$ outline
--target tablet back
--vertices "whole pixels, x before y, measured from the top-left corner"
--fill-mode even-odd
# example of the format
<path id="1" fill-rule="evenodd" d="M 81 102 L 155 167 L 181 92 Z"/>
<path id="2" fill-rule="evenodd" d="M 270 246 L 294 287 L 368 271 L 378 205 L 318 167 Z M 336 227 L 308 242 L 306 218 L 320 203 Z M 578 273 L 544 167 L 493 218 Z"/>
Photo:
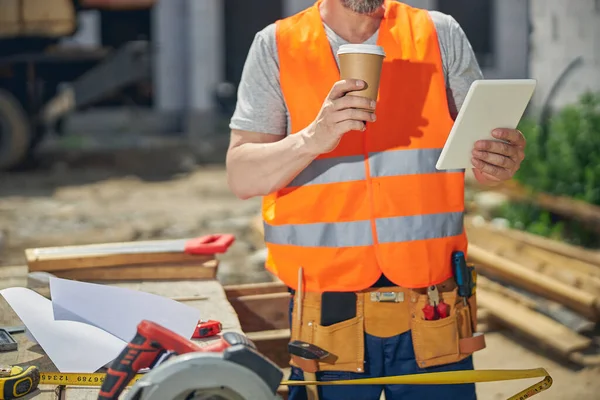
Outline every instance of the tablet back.
<path id="1" fill-rule="evenodd" d="M 471 161 L 473 148 L 476 141 L 484 139 L 495 140 L 491 135 L 491 131 L 497 128 L 509 128 L 513 129 L 517 127 L 533 94 L 537 82 L 532 79 L 518 79 L 514 80 L 478 80 L 473 83 L 468 92 L 463 105 L 460 110 L 436 165 L 437 170 L 473 168 Z"/>

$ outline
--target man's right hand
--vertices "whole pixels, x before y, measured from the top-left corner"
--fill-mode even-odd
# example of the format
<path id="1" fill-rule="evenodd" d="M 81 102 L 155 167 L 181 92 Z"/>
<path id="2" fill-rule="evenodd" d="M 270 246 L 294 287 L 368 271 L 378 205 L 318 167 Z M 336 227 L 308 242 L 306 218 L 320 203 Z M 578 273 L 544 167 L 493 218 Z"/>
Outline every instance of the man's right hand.
<path id="1" fill-rule="evenodd" d="M 365 131 L 365 122 L 372 122 L 376 120 L 374 112 L 366 111 L 363 109 L 374 110 L 376 103 L 365 97 L 350 95 L 346 96 L 349 92 L 361 90 L 365 88 L 365 82 L 358 80 L 343 80 L 335 83 L 324 102 L 320 111 L 316 119 L 306 131 L 306 144 L 318 154 L 326 153 L 331 151 L 336 148 L 344 134 L 352 130 Z"/>

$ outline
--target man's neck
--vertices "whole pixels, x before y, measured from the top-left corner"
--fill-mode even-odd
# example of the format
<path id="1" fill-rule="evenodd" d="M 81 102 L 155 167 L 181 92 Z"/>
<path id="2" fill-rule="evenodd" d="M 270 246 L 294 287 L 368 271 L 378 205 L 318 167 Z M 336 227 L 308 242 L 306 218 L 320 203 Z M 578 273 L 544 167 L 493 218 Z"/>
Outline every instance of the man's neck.
<path id="1" fill-rule="evenodd" d="M 344 7 L 339 0 L 323 0 L 320 7 L 320 12 L 322 20 L 326 24 L 339 36 L 350 43 L 362 43 L 374 35 L 379 27 L 384 14 L 384 7 L 373 14 L 369 15 L 358 14 Z"/>

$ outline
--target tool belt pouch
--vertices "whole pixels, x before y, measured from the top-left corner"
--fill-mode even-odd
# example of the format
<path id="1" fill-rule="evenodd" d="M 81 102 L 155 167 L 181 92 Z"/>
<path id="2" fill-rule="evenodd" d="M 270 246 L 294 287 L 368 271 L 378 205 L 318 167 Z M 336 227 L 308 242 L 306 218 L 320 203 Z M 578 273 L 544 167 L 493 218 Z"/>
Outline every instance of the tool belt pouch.
<path id="1" fill-rule="evenodd" d="M 329 357 L 316 362 L 316 371 L 364 372 L 364 322 L 363 301 L 361 296 L 357 296 L 356 307 L 356 315 L 349 319 L 326 326 L 320 325 L 321 313 L 321 293 L 306 292 L 302 294 L 301 304 L 297 303 L 298 297 L 297 293 L 294 298 L 294 306 L 292 314 L 291 340 L 298 340 L 315 345 L 330 353 Z M 301 369 L 306 369 L 306 364 L 296 361 L 293 356 L 290 364 Z M 297 318 L 301 307 L 301 321 Z"/>
<path id="2" fill-rule="evenodd" d="M 482 335 L 474 335 L 474 327 L 476 308 L 474 296 L 470 297 L 472 301 L 465 305 L 462 298 L 457 296 L 457 289 L 446 292 L 440 292 L 440 300 L 449 305 L 449 313 L 447 317 L 436 320 L 425 320 L 423 309 L 430 301 L 426 294 L 413 293 L 411 301 L 411 328 L 414 352 L 417 364 L 422 368 L 444 365 L 458 362 L 469 356 L 474 352 L 485 347 L 485 343 Z"/>

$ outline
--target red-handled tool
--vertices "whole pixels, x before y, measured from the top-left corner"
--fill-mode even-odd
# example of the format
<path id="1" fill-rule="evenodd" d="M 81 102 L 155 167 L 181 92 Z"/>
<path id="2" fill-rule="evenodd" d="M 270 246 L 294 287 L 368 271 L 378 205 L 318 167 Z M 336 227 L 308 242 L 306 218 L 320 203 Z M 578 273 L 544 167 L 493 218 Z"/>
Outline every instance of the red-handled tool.
<path id="1" fill-rule="evenodd" d="M 430 286 L 427 291 L 428 298 L 429 302 L 422 310 L 424 315 L 425 320 L 435 320 L 439 319 L 439 316 L 437 308 L 437 304 L 439 303 L 439 294 L 438 290 L 436 286 Z"/>
<path id="2" fill-rule="evenodd" d="M 254 344 L 243 335 L 232 332 L 225 333 L 219 341 L 205 346 L 201 346 L 155 323 L 144 320 L 138 325 L 136 335 L 118 357 L 114 360 L 107 373 L 99 394 L 98 400 L 116 400 L 130 381 L 140 370 L 153 367 L 163 354 L 170 352 L 178 355 L 191 352 L 221 352 L 230 346 L 237 344 L 243 344 L 255 349 Z"/>
<path id="3" fill-rule="evenodd" d="M 235 240 L 235 236 L 231 234 L 212 234 L 188 240 L 185 244 L 184 252 L 188 254 L 195 255 L 207 254 L 224 253 L 231 245 Z"/>
<path id="4" fill-rule="evenodd" d="M 423 309 L 424 319 L 427 320 L 435 320 L 442 319 L 448 317 L 449 313 L 449 307 L 447 304 L 440 300 L 439 292 L 436 286 L 430 286 L 427 291 L 429 302 Z"/>
<path id="5" fill-rule="evenodd" d="M 211 320 L 206 321 L 200 320 L 191 338 L 204 338 L 214 336 L 220 333 L 222 329 L 222 325 L 219 321 Z"/>
<path id="6" fill-rule="evenodd" d="M 441 300 L 439 304 L 437 304 L 437 308 L 438 314 L 440 318 L 441 319 L 445 318 L 449 316 L 449 306 L 445 303 L 442 301 Z"/>

